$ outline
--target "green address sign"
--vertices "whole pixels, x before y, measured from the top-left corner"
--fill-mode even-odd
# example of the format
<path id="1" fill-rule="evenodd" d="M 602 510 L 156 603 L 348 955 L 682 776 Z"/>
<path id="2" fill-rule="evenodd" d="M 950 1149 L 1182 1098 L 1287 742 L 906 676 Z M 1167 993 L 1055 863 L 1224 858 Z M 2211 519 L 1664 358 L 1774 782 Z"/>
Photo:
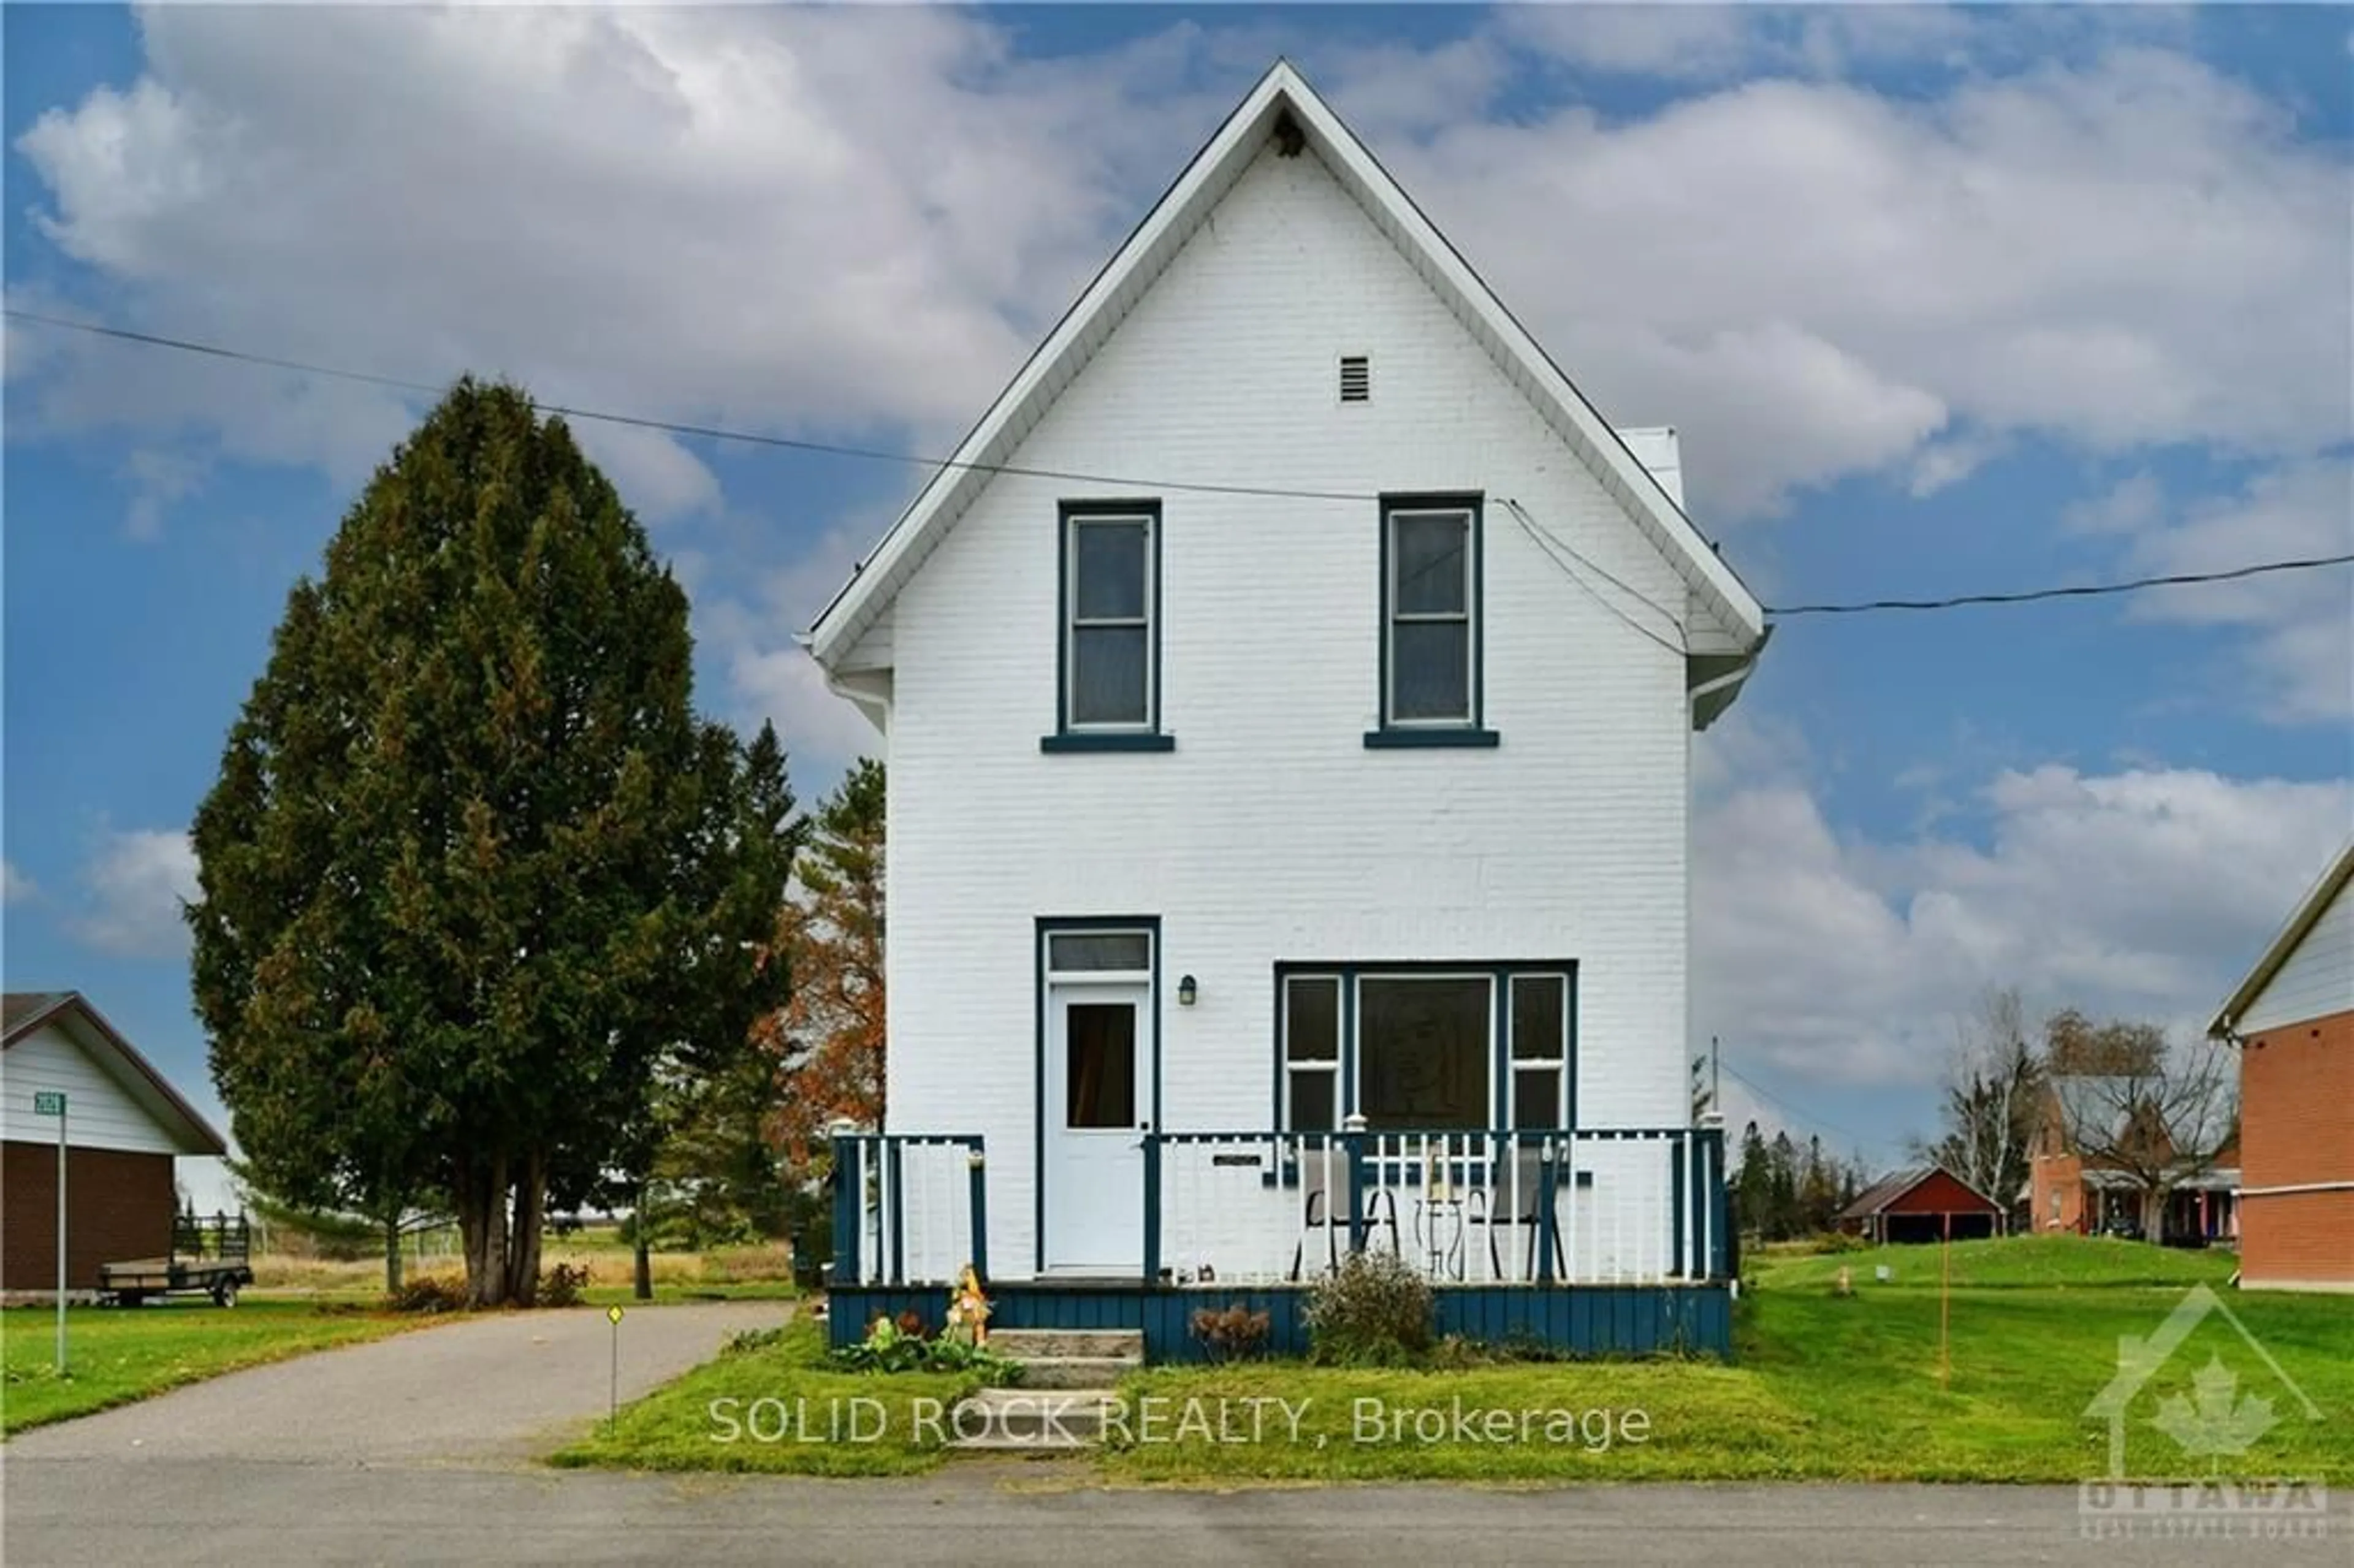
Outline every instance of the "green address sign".
<path id="1" fill-rule="evenodd" d="M 67 1110 L 67 1095 L 63 1092 L 37 1092 L 34 1097 L 34 1110 L 36 1115 L 63 1117 Z"/>

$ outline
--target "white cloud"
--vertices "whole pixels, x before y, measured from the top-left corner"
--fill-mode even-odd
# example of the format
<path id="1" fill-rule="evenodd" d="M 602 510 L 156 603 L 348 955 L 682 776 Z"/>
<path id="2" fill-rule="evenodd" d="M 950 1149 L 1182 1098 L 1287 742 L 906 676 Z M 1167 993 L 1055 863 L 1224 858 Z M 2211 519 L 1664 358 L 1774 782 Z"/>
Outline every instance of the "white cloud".
<path id="1" fill-rule="evenodd" d="M 1967 73 L 1937 95 L 1907 101 L 1839 83 L 1764 79 L 1681 99 L 1653 114 L 1611 122 L 1578 106 L 1508 123 L 1461 122 L 1384 157 L 1614 418 L 1673 422 L 1684 430 L 1689 491 L 1701 515 L 1720 518 L 1771 510 L 1792 489 L 1859 471 L 1910 467 L 1958 424 L 1979 440 L 2032 432 L 2105 453 L 2176 441 L 2254 453 L 2308 454 L 2354 427 L 2354 240 L 2344 220 L 2347 161 L 2248 87 L 2184 56 L 2137 47 L 2001 74 Z"/>
<path id="2" fill-rule="evenodd" d="M 2288 723 L 2342 722 L 2354 715 L 2354 567 L 2338 567 L 2151 592 L 2136 599 L 2132 612 L 2143 620 L 2176 624 L 2243 629 L 2250 637 L 2214 695 L 2267 718 Z M 2238 495 L 2195 501 L 2175 520 L 2143 533 L 2134 542 L 2132 561 L 2149 574 L 2204 573 L 2272 560 L 2306 559 L 2354 553 L 2354 460 L 2334 459 L 2273 469 L 2259 475 Z"/>
<path id="3" fill-rule="evenodd" d="M 1134 217 L 1134 202 L 1214 122 L 1220 105 L 1157 85 L 1187 75 L 1190 34 L 1087 58 L 1038 64 L 1014 58 L 1003 30 L 949 10 L 334 7 L 270 13 L 164 5 L 142 14 L 148 75 L 41 115 L 17 143 L 45 189 L 35 214 L 42 231 L 116 292 L 105 314 L 285 357 L 435 382 L 461 369 L 519 377 L 543 400 L 772 429 L 847 429 L 897 420 L 944 439 L 966 423 Z M 107 427 L 205 430 L 248 455 L 325 462 L 342 477 L 360 477 L 412 419 L 416 397 L 87 343 L 37 366 L 34 424 L 50 431 Z M 701 462 L 658 431 L 582 432 L 651 516 L 707 507 L 716 487 Z"/>
<path id="4" fill-rule="evenodd" d="M 78 939 L 104 952 L 130 958 L 176 958 L 186 950 L 188 938 L 181 915 L 182 903 L 198 896 L 197 860 L 186 833 L 176 831 L 108 831 L 84 870 L 85 896 L 82 910 L 69 922 Z"/>
<path id="5" fill-rule="evenodd" d="M 1181 26 L 1110 52 L 1025 62 L 1010 28 L 935 9 L 157 8 L 143 15 L 149 74 L 40 116 L 18 144 L 47 191 L 35 208 L 45 233 L 120 293 L 109 313 L 300 357 L 432 380 L 463 367 L 519 376 L 547 399 L 778 429 L 837 431 L 901 423 L 922 440 L 952 440 L 1239 90 L 1257 23 Z M 1332 41 L 1327 84 L 1381 153 L 1614 417 L 1683 426 L 1697 508 L 1712 519 L 1772 510 L 1792 488 L 1880 469 L 1935 490 L 2009 431 L 2043 431 L 2106 450 L 2176 440 L 2297 453 L 2349 428 L 2344 155 L 2298 140 L 2288 111 L 2186 55 L 2106 41 L 2180 35 L 2181 23 L 2115 7 L 2061 22 L 1910 6 L 1779 10 L 1583 6 L 1512 9 L 1469 36 L 1427 48 Z M 415 399 L 88 343 L 36 362 L 35 428 L 208 430 L 238 451 L 364 473 L 410 418 Z M 1702 81 L 1737 68 L 1794 74 L 1700 93 L 1619 122 L 1575 107 L 1484 120 L 1514 66 L 1544 55 Z M 712 506 L 709 471 L 665 435 L 591 439 L 651 517 Z M 1956 58 L 1971 66 L 1915 100 L 1816 79 L 1823 70 Z"/>
<path id="6" fill-rule="evenodd" d="M 1976 790 L 1984 842 L 1930 836 L 1880 841 L 1834 832 L 1799 766 L 1750 760 L 1750 781 L 1702 800 L 1695 823 L 1694 1014 L 1699 1037 L 1717 1033 L 1793 1075 L 1823 1083 L 1916 1085 L 1935 1075 L 1954 1020 L 1988 984 L 2018 984 L 2038 1007 L 2067 1005 L 2149 1018 L 2187 1033 L 2200 1027 L 2354 822 L 2354 790 L 2346 783 L 2232 779 L 2190 769 L 2138 769 L 2095 776 L 2056 766 L 1999 772 Z"/>
<path id="7" fill-rule="evenodd" d="M 38 895 L 39 888 L 35 880 L 10 861 L 0 859 L 0 904 L 11 905 L 31 900 Z"/>
<path id="8" fill-rule="evenodd" d="M 124 532 L 134 540 L 152 541 L 161 535 L 164 515 L 171 506 L 199 489 L 210 466 L 200 456 L 142 447 L 132 452 L 123 465 L 125 477 L 133 487 L 133 498 L 125 516 Z"/>
<path id="9" fill-rule="evenodd" d="M 812 622 L 879 533 L 883 523 L 873 511 L 862 511 L 824 535 L 818 544 L 744 591 L 721 582 L 696 600 L 696 637 L 718 652 L 729 682 L 730 716 L 748 729 L 769 719 L 791 751 L 790 763 L 798 795 L 811 800 L 859 757 L 882 755 L 883 736 L 856 706 L 826 688 L 822 670 L 792 639 Z"/>

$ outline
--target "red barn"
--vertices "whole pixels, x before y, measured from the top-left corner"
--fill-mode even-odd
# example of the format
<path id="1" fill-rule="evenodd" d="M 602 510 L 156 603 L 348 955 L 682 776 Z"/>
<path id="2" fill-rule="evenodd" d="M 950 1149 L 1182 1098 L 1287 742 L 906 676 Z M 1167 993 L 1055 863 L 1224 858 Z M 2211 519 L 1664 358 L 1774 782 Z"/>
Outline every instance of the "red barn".
<path id="1" fill-rule="evenodd" d="M 0 1129 L 5 1131 L 5 1167 L 0 1167 L 0 1291 L 53 1293 L 57 1279 L 58 1118 L 42 1110 L 49 1096 L 63 1095 L 66 1106 L 69 1290 L 95 1290 L 103 1263 L 162 1255 L 170 1251 L 176 1204 L 175 1161 L 178 1155 L 218 1156 L 227 1151 L 221 1137 L 78 991 L 5 994 Z"/>
<path id="2" fill-rule="evenodd" d="M 2002 1206 L 1943 1168 L 1931 1166 L 1900 1170 L 1872 1184 L 1837 1216 L 1840 1229 L 1886 1245 L 1990 1237 L 2003 1229 Z"/>

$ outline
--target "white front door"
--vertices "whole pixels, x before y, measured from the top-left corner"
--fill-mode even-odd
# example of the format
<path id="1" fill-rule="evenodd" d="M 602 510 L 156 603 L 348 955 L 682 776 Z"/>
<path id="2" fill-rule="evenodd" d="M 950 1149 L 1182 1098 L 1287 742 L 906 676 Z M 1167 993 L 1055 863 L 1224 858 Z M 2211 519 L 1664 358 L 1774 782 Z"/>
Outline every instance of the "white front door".
<path id="1" fill-rule="evenodd" d="M 1137 1277 L 1142 1267 L 1142 1139 L 1150 1118 L 1149 986 L 1142 983 L 1056 983 L 1050 987 L 1044 1060 L 1044 1265 L 1051 1271 Z"/>

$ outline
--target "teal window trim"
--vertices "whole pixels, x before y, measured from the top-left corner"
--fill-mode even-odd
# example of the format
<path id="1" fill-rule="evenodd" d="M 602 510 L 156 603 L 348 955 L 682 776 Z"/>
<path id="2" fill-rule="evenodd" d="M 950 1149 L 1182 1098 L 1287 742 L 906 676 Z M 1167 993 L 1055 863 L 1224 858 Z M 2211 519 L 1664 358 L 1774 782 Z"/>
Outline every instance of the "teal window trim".
<path id="1" fill-rule="evenodd" d="M 1482 728 L 1397 728 L 1369 731 L 1363 735 L 1363 746 L 1369 749 L 1494 748 L 1500 745 L 1500 737 L 1497 731 Z"/>
<path id="2" fill-rule="evenodd" d="M 1058 504 L 1055 609 L 1056 684 L 1055 730 L 1039 741 L 1043 754 L 1114 752 L 1142 753 L 1173 751 L 1174 738 L 1161 730 L 1162 505 L 1157 498 L 1065 499 Z M 1076 526 L 1089 518 L 1142 518 L 1150 535 L 1146 715 L 1142 725 L 1075 725 L 1071 719 L 1071 675 L 1075 586 L 1072 576 L 1072 542 Z"/>
<path id="3" fill-rule="evenodd" d="M 1378 501 L 1379 535 L 1378 709 L 1381 727 L 1364 734 L 1363 743 L 1367 749 L 1414 749 L 1437 747 L 1492 748 L 1500 744 L 1498 733 L 1484 725 L 1484 494 L 1477 492 L 1384 493 Z M 1461 511 L 1469 513 L 1467 608 L 1469 612 L 1468 715 L 1460 719 L 1400 720 L 1393 713 L 1394 635 L 1393 603 L 1394 516 L 1400 512 Z"/>

